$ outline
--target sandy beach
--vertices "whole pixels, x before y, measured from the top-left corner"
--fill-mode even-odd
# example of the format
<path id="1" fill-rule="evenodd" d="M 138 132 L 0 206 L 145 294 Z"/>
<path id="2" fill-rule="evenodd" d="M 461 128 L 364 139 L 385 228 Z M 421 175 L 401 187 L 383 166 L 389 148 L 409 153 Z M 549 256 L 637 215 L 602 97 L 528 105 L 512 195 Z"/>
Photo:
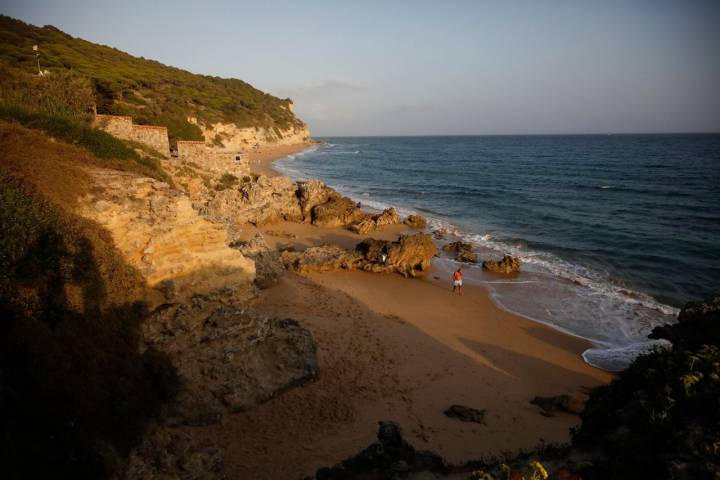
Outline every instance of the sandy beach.
<path id="1" fill-rule="evenodd" d="M 609 381 L 612 375 L 585 364 L 579 355 L 590 343 L 496 308 L 485 289 L 466 285 L 464 296 L 453 295 L 448 278 L 440 278 L 432 270 L 424 279 L 407 279 L 395 274 L 375 274 L 358 271 L 300 275 L 288 273 L 277 286 L 262 291 L 250 308 L 271 316 L 294 318 L 311 331 L 319 346 L 320 376 L 315 382 L 289 391 L 249 411 L 226 417 L 221 424 L 198 429 L 207 441 L 225 448 L 226 471 L 229 479 L 258 478 L 300 478 L 353 455 L 373 441 L 378 420 L 399 421 L 409 441 L 418 448 L 434 450 L 454 463 L 535 447 L 544 442 L 563 442 L 569 439 L 569 429 L 579 423 L 579 417 L 563 412 L 551 417 L 541 415 L 539 408 L 529 403 L 533 397 L 566 394 L 583 397 L 586 389 Z M 260 230 L 272 247 L 292 246 L 297 250 L 324 243 L 335 243 L 350 249 L 364 237 L 346 230 L 320 228 L 312 225 L 283 222 L 258 229 L 248 225 L 243 233 L 250 237 Z M 467 423 L 446 417 L 442 412 L 455 403 L 486 411 L 485 424 Z M 258 170 L 272 174 L 271 161 L 288 153 L 275 151 L 256 158 Z M 374 238 L 393 239 L 408 228 L 398 225 L 371 234 Z"/>
<path id="2" fill-rule="evenodd" d="M 311 142 L 286 145 L 263 145 L 261 148 L 248 150 L 245 154 L 248 159 L 251 171 L 260 174 L 270 176 L 277 176 L 281 174 L 271 168 L 271 164 L 276 160 L 291 154 L 299 152 L 309 147 L 312 143 Z"/>

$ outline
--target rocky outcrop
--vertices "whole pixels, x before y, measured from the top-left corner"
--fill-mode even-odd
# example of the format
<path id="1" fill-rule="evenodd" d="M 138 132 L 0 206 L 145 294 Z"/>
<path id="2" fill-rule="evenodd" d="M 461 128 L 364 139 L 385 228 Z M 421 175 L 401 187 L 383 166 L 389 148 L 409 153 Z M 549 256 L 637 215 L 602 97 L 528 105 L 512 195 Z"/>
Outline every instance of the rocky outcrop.
<path id="1" fill-rule="evenodd" d="M 720 345 L 720 294 L 698 302 L 688 302 L 679 314 L 678 323 L 655 327 L 648 337 L 654 339 L 666 339 L 677 345 L 695 349 L 704 344 L 713 345 Z"/>
<path id="2" fill-rule="evenodd" d="M 115 244 L 129 264 L 142 273 L 150 287 L 155 287 L 160 297 L 152 301 L 183 301 L 196 294 L 212 294 L 223 291 L 228 301 L 243 301 L 254 295 L 255 267 L 253 261 L 227 246 L 227 232 L 224 226 L 215 224 L 199 216 L 186 196 L 172 189 L 165 183 L 135 174 L 111 170 L 95 169 L 89 171 L 97 186 L 79 202 L 78 214 L 97 222 L 109 231 Z"/>
<path id="3" fill-rule="evenodd" d="M 392 225 L 399 224 L 401 219 L 394 208 L 390 208 L 383 211 L 382 213 L 364 218 L 358 222 L 350 225 L 349 229 L 362 235 L 367 234 L 388 225 Z"/>
<path id="4" fill-rule="evenodd" d="M 271 249 L 265 241 L 263 235 L 258 233 L 252 239 L 245 241 L 234 241 L 230 246 L 237 249 L 246 257 L 252 259 L 255 263 L 256 272 L 255 283 L 260 289 L 265 289 L 277 284 L 280 277 L 285 271 L 285 268 L 277 250 Z"/>
<path id="5" fill-rule="evenodd" d="M 349 251 L 337 245 L 326 245 L 309 248 L 302 252 L 286 251 L 281 254 L 282 260 L 288 270 L 304 273 L 333 271 L 342 269 L 350 270 L 355 268 L 377 273 L 399 273 L 407 277 L 416 277 L 424 274 L 429 267 L 431 258 L 436 254 L 436 247 L 430 236 L 426 234 L 416 234 L 411 236 L 403 235 L 395 242 L 372 239 L 365 239 L 357 245 L 354 251 Z"/>
<path id="6" fill-rule="evenodd" d="M 367 239 L 357 245 L 355 251 L 363 257 L 357 263 L 358 267 L 366 271 L 379 272 L 396 272 L 408 277 L 422 276 L 429 268 L 431 258 L 437 253 L 437 249 L 430 235 L 419 233 L 414 235 L 401 235 L 398 240 L 394 242 L 371 239 Z"/>
<path id="7" fill-rule="evenodd" d="M 239 127 L 232 123 L 225 123 L 219 122 L 211 124 L 204 123 L 193 117 L 187 117 L 188 122 L 198 126 L 201 130 L 207 144 L 211 145 L 216 144 L 223 149 L 235 151 L 243 151 L 256 146 L 262 147 L 267 144 L 280 145 L 290 145 L 310 142 L 310 133 L 306 125 L 300 122 L 292 123 L 286 129 L 258 127 Z"/>
<path id="8" fill-rule="evenodd" d="M 303 220 L 309 223 L 312 219 L 311 213 L 313 208 L 316 206 L 327 202 L 331 191 L 322 181 L 313 179 L 311 180 L 297 182 L 297 196 L 300 207 Z"/>
<path id="9" fill-rule="evenodd" d="M 316 480 L 343 480 L 353 478 L 395 479 L 413 472 L 427 472 L 446 473 L 448 469 L 447 463 L 441 456 L 429 451 L 417 450 L 404 439 L 399 425 L 395 422 L 381 421 L 378 428 L 377 441 L 358 454 L 330 468 L 322 468 L 317 471 L 315 476 Z"/>
<path id="10" fill-rule="evenodd" d="M 361 211 L 359 205 L 350 198 L 342 196 L 336 192 L 334 192 L 328 195 L 328 200 L 321 204 L 314 206 L 311 211 L 311 223 L 316 226 L 328 228 L 343 227 L 364 219 L 368 216 Z"/>
<path id="11" fill-rule="evenodd" d="M 403 223 L 409 227 L 414 229 L 423 230 L 427 227 L 427 222 L 426 218 L 420 215 L 415 214 L 411 214 L 405 219 Z"/>
<path id="12" fill-rule="evenodd" d="M 120 474 L 115 476 L 115 480 L 143 480 L 166 479 L 201 480 L 221 480 L 225 479 L 224 470 L 224 454 L 220 448 L 213 446 L 202 446 L 187 433 L 164 427 L 156 427 L 151 431 L 146 433 L 141 444 L 132 450 L 128 458 L 125 466 Z"/>
<path id="13" fill-rule="evenodd" d="M 509 274 L 520 272 L 520 261 L 518 257 L 514 257 L 506 255 L 499 261 L 490 260 L 484 261 L 482 265 L 483 269 L 487 270 L 494 273 Z"/>
<path id="14" fill-rule="evenodd" d="M 282 252 L 281 257 L 284 264 L 287 269 L 300 273 L 313 273 L 331 271 L 343 269 L 349 270 L 355 267 L 359 258 L 356 254 L 336 245 L 320 245 L 322 246 L 311 247 L 302 252 L 296 252 L 288 251 Z"/>
<path id="15" fill-rule="evenodd" d="M 256 179 L 248 178 L 237 187 L 214 192 L 205 205 L 200 208 L 200 212 L 213 221 L 232 225 L 237 224 L 248 223 L 258 226 L 274 223 L 281 220 L 294 221 L 301 221 L 303 217 L 297 197 L 297 185 L 287 177 L 271 177 L 261 176 Z"/>
<path id="16" fill-rule="evenodd" d="M 286 389 L 315 378 L 318 368 L 315 343 L 310 333 L 292 319 L 276 320 L 234 307 L 223 307 L 213 298 L 196 296 L 190 304 L 167 304 L 158 308 L 144 326 L 143 334 L 146 345 L 167 354 L 176 367 L 179 380 L 179 390 L 164 416 L 169 424 L 203 425 L 218 422 L 224 413 L 241 411 L 265 401 Z"/>

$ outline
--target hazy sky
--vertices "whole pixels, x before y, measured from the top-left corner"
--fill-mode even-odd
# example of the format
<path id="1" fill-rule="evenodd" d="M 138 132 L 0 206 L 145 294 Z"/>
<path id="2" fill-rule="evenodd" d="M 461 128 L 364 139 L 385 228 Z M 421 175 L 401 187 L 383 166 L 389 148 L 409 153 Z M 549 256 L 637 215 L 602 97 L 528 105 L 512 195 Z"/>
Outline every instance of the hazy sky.
<path id="1" fill-rule="evenodd" d="M 313 135 L 555 133 L 720 131 L 720 1 L 611 0 L 525 1 L 241 1 L 64 1 L 0 0 L 0 12 L 37 25 L 52 24 L 70 34 L 198 73 L 240 78 L 274 95 L 293 98 L 297 114 L 310 125 Z"/>

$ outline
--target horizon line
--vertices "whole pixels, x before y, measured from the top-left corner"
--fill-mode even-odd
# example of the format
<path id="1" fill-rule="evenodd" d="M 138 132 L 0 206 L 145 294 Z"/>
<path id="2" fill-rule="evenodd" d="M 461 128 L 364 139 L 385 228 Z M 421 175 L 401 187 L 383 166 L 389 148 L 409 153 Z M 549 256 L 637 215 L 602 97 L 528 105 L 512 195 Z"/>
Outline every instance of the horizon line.
<path id="1" fill-rule="evenodd" d="M 503 134 L 495 133 L 449 134 L 363 134 L 359 135 L 351 134 L 314 135 L 310 138 L 337 138 L 341 137 L 354 138 L 401 138 L 424 137 L 470 137 L 531 136 L 621 136 L 644 135 L 720 135 L 720 131 L 685 131 L 683 132 L 639 132 L 617 133 L 511 133 Z"/>

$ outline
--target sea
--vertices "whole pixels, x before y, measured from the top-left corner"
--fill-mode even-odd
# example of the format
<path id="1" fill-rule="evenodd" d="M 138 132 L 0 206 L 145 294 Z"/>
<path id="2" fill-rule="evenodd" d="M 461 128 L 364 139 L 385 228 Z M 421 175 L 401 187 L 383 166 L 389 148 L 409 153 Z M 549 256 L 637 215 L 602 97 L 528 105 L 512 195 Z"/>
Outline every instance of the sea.
<path id="1" fill-rule="evenodd" d="M 325 143 L 276 161 L 275 168 L 294 179 L 318 178 L 367 207 L 378 211 L 393 205 L 403 215 L 418 213 L 429 219 L 429 229 L 449 231 L 444 241 L 461 240 L 472 243 L 481 259 L 499 259 L 505 254 L 521 257 L 522 273 L 506 278 L 484 272 L 478 264 L 465 269 L 466 282 L 486 287 L 497 306 L 590 341 L 593 346 L 582 354 L 587 363 L 609 371 L 623 370 L 638 354 L 666 345 L 664 341 L 651 341 L 646 337 L 655 326 L 675 322 L 680 308 L 688 301 L 700 300 L 720 290 L 720 134 L 665 134 L 653 135 L 420 136 L 416 137 L 347 137 L 319 138 Z M 434 259 L 435 275 L 449 275 L 457 266 L 449 255 Z"/>

